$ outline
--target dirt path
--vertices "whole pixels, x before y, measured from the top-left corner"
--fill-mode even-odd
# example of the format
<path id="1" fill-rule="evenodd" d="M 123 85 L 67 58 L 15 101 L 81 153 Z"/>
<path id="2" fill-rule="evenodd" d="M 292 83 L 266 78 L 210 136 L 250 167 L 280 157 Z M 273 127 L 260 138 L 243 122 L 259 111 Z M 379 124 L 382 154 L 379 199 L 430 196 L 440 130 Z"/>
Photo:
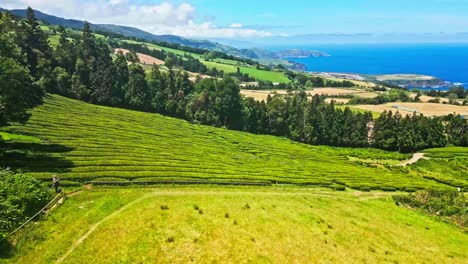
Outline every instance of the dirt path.
<path id="1" fill-rule="evenodd" d="M 403 167 L 413 164 L 417 162 L 421 159 L 428 159 L 423 156 L 426 154 L 422 153 L 415 153 L 411 159 L 403 162 L 399 164 L 401 165 L 399 166 L 403 166 Z"/>
<path id="2" fill-rule="evenodd" d="M 135 200 L 127 204 L 109 215 L 102 219 L 98 222 L 91 226 L 89 230 L 74 243 L 73 244 L 70 249 L 55 262 L 56 264 L 61 263 L 85 240 L 102 224 L 112 218 L 119 214 L 128 208 L 141 201 L 155 195 L 155 193 L 150 194 L 152 195 L 146 195 Z"/>

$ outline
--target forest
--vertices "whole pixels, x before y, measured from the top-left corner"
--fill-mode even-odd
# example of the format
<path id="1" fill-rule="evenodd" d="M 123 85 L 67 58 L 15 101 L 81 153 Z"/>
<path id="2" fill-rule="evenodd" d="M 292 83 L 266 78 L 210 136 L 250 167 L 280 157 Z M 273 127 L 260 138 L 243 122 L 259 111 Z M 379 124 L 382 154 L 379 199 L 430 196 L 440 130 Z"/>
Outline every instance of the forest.
<path id="1" fill-rule="evenodd" d="M 180 56 L 160 51 L 150 51 L 141 46 L 128 44 L 123 47 L 146 53 L 166 61 L 164 68 L 154 65 L 148 73 L 138 62 L 137 56 L 119 54 L 114 55 L 113 44 L 95 36 L 86 22 L 82 34 L 70 36 L 62 29 L 58 45 L 52 47 L 48 42 L 48 37 L 41 29 L 32 9 L 28 9 L 27 20 L 21 20 L 6 12 L 0 16 L 0 72 L 1 92 L 0 125 L 6 125 L 11 122 L 25 122 L 28 117 L 27 111 L 39 105 L 45 93 L 53 93 L 96 104 L 162 114 L 187 120 L 193 123 L 213 126 L 259 134 L 267 134 L 284 137 L 307 144 L 349 147 L 371 147 L 404 152 L 411 152 L 427 148 L 451 145 L 468 146 L 467 120 L 454 116 L 432 118 L 420 115 L 406 116 L 390 112 L 382 114 L 377 120 L 373 120 L 371 114 L 354 112 L 348 108 L 339 109 L 325 102 L 324 98 L 317 96 L 309 99 L 303 91 L 284 96 L 276 95 L 261 102 L 240 96 L 239 80 L 250 80 L 239 72 L 229 76 L 211 72 L 195 58 L 188 56 Z M 297 80 L 296 85 L 318 87 L 325 84 L 323 79 L 292 72 L 290 77 Z M 222 78 L 210 78 L 191 81 L 187 72 L 177 67 L 190 71 L 208 73 Z M 326 83 L 327 86 L 353 86 L 351 82 Z"/>

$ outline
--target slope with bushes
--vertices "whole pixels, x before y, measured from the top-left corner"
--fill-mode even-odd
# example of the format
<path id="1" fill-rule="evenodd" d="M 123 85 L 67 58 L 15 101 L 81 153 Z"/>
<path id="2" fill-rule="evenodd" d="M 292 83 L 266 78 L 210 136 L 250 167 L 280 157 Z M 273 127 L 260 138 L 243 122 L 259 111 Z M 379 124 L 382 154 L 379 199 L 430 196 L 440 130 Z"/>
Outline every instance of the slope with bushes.
<path id="1" fill-rule="evenodd" d="M 359 189 L 412 190 L 433 187 L 443 188 L 445 185 L 417 176 L 410 176 L 396 170 L 374 168 L 349 161 L 347 156 L 357 156 L 361 158 L 386 159 L 405 159 L 406 155 L 377 150 L 359 149 L 345 149 L 305 145 L 282 138 L 270 136 L 262 136 L 199 125 L 193 125 L 181 120 L 165 117 L 159 115 L 93 105 L 55 95 L 48 95 L 43 105 L 33 110 L 31 119 L 24 125 L 16 125 L 5 128 L 8 132 L 35 136 L 41 138 L 42 143 L 7 143 L 8 149 L 0 165 L 20 169 L 39 178 L 48 180 L 52 174 L 57 174 L 64 180 L 80 181 L 101 179 L 140 180 L 191 180 L 240 181 L 278 183 L 290 183 L 332 186 L 339 184 Z"/>

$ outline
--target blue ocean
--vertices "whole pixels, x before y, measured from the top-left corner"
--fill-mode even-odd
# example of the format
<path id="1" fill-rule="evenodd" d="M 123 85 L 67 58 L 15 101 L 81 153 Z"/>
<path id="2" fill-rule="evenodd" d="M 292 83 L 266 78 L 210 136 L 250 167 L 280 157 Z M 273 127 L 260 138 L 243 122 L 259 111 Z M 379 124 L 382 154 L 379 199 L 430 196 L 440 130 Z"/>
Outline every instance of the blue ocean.
<path id="1" fill-rule="evenodd" d="M 298 48 L 308 50 L 320 51 L 328 53 L 331 57 L 326 57 L 294 58 L 290 60 L 305 64 L 309 71 L 318 72 L 335 72 L 369 74 L 423 74 L 437 77 L 455 84 L 461 84 L 468 88 L 468 44 L 375 44 L 347 44 L 339 45 L 336 44 L 332 45 L 317 45 L 290 47 L 286 48 Z"/>

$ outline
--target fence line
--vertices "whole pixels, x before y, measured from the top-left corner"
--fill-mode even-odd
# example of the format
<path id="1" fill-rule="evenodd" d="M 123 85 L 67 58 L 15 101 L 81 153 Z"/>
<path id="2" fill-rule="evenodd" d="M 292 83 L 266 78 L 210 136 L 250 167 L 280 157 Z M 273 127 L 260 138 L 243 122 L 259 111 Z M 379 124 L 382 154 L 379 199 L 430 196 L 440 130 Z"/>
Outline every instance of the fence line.
<path id="1" fill-rule="evenodd" d="M 13 231 L 11 232 L 6 236 L 4 238 L 8 237 L 12 235 L 18 231 L 31 221 L 40 214 L 54 202 L 61 196 L 63 196 L 64 192 L 63 190 L 53 198 L 50 202 L 34 215 L 30 218 L 28 220 Z"/>

